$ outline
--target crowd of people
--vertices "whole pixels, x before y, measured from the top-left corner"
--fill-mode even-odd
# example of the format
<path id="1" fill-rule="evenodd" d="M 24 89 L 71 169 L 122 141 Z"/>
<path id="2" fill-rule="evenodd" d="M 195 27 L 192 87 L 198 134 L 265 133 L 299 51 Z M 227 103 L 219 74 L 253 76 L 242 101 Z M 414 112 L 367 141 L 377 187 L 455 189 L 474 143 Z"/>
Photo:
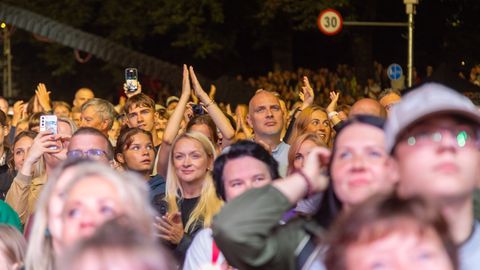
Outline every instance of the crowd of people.
<path id="1" fill-rule="evenodd" d="M 215 100 L 216 89 L 212 86 L 207 93 L 199 82 L 192 67 L 183 66 L 182 92 L 160 104 L 144 93 L 139 82 L 135 92 L 125 90 L 125 97 L 118 105 L 97 97 L 89 88 L 79 88 L 72 103 L 52 100 L 47 86 L 40 83 L 29 102 L 15 101 L 12 107 L 4 97 L 0 102 L 0 269 L 52 270 L 57 269 L 223 269 L 420 269 L 471 270 L 480 268 L 480 223 L 474 215 L 475 190 L 480 186 L 480 111 L 467 97 L 441 84 L 423 83 L 405 95 L 376 82 L 384 80 L 381 65 L 377 75 L 363 90 L 357 86 L 351 69 L 341 65 L 335 74 L 322 69 L 316 74 L 303 70 L 298 73 L 272 74 L 251 84 L 259 88 L 247 104 L 221 106 Z M 56 130 L 44 129 L 40 119 L 44 115 L 56 115 Z"/>

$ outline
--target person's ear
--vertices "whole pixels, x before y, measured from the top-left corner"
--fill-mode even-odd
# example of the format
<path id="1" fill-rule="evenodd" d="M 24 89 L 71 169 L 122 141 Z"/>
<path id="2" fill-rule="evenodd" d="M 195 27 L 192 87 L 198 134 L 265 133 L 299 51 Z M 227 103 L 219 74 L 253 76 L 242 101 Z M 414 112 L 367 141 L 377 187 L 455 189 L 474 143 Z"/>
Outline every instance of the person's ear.
<path id="1" fill-rule="evenodd" d="M 3 126 L 4 131 L 4 135 L 7 136 L 8 136 L 8 135 L 10 131 L 10 125 L 6 124 L 8 125 Z"/>
<path id="2" fill-rule="evenodd" d="M 247 123 L 251 129 L 252 127 L 253 129 L 253 125 L 252 120 L 249 113 L 248 115 L 247 113 L 246 119 Z"/>
<path id="3" fill-rule="evenodd" d="M 102 130 L 107 130 L 109 125 L 109 120 L 105 119 L 102 121 L 102 122 L 101 126 Z M 112 125 L 113 127 L 113 122 Z"/>

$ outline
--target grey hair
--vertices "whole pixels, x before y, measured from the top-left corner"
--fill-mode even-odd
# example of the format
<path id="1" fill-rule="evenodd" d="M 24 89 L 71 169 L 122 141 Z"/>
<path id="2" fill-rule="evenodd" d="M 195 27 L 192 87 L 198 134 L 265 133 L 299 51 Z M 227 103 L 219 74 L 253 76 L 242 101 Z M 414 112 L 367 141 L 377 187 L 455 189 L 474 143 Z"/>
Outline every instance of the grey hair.
<path id="1" fill-rule="evenodd" d="M 109 101 L 99 98 L 94 98 L 89 100 L 82 105 L 81 110 L 82 112 L 91 106 L 95 106 L 94 107 L 96 111 L 99 115 L 102 120 L 107 120 L 108 122 L 108 129 L 111 129 L 113 125 L 113 122 L 115 118 L 115 114 L 116 112 L 114 107 Z"/>

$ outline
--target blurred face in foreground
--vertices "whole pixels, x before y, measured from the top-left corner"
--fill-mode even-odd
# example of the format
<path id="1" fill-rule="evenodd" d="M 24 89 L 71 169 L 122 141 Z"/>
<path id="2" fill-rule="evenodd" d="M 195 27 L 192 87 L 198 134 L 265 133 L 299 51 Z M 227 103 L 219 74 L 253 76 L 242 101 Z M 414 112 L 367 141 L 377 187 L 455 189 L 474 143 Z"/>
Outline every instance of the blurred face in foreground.
<path id="1" fill-rule="evenodd" d="M 359 204 L 372 195 L 377 193 L 386 194 L 393 190 L 395 180 L 389 170 L 389 160 L 385 148 L 385 136 L 383 130 L 372 125 L 361 123 L 355 123 L 346 127 L 338 135 L 335 142 L 335 149 L 331 167 L 331 171 L 332 181 L 335 192 L 344 206 L 353 206 Z"/>
<path id="2" fill-rule="evenodd" d="M 121 201 L 118 191 L 112 183 L 100 176 L 89 176 L 74 184 L 68 193 L 63 212 L 63 232 L 62 236 L 64 247 L 68 247 L 80 239 L 85 238 L 93 234 L 97 228 L 107 220 L 117 217 L 125 212 L 125 208 Z"/>
<path id="3" fill-rule="evenodd" d="M 361 242 L 350 244 L 346 250 L 346 269 L 351 270 L 401 270 L 424 269 L 449 270 L 454 270 L 453 266 L 445 249 L 439 237 L 432 228 L 424 230 L 422 233 L 417 230 L 408 229 L 400 231 L 394 231 L 378 239 L 368 242 Z"/>
<path id="4" fill-rule="evenodd" d="M 471 200 L 472 192 L 479 185 L 480 165 L 480 153 L 478 149 L 478 126 L 467 121 L 449 116 L 435 115 L 410 128 L 399 140 L 394 155 L 400 176 L 399 193 L 403 196 L 419 195 L 429 197 L 435 200 L 447 201 L 458 200 Z"/>

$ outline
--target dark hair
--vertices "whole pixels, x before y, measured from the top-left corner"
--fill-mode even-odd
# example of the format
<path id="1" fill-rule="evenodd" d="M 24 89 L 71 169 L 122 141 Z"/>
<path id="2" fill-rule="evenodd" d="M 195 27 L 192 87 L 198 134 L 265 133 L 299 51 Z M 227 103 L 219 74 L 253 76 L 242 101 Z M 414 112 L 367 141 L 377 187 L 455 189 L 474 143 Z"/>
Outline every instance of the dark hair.
<path id="1" fill-rule="evenodd" d="M 231 160 L 246 156 L 252 157 L 264 163 L 268 167 L 270 175 L 272 179 L 276 179 L 280 177 L 278 171 L 278 162 L 274 159 L 270 153 L 257 143 L 251 141 L 245 140 L 241 140 L 229 147 L 227 152 L 222 154 L 216 159 L 214 163 L 213 174 L 213 178 L 216 190 L 217 196 L 225 201 L 225 191 L 223 177 L 223 171 L 226 164 L 229 160 Z"/>
<path id="2" fill-rule="evenodd" d="M 89 127 L 81 127 L 77 131 L 76 130 L 72 136 L 72 139 L 77 136 L 82 135 L 90 135 L 97 136 L 103 138 L 104 142 L 106 143 L 107 149 L 107 159 L 112 160 L 114 156 L 114 150 L 112 145 L 109 140 L 102 132 L 95 128 Z"/>
<path id="3" fill-rule="evenodd" d="M 135 135 L 140 133 L 146 135 L 150 140 L 153 144 L 153 141 L 151 133 L 142 129 L 138 128 L 127 128 L 129 127 L 121 129 L 121 130 L 117 140 L 117 143 L 115 149 L 115 156 L 120 153 L 122 153 L 125 149 L 129 148 L 133 141 L 132 137 Z"/>
<path id="4" fill-rule="evenodd" d="M 328 175 L 331 180 L 325 192 L 321 202 L 320 207 L 318 211 L 315 215 L 315 218 L 319 224 L 325 228 L 328 228 L 340 211 L 342 207 L 342 204 L 335 193 L 332 183 L 332 179 L 331 167 L 333 159 L 334 158 L 337 146 L 337 139 L 339 136 L 347 127 L 358 123 L 370 125 L 377 128 L 381 129 L 383 132 L 383 127 L 385 123 L 385 119 L 378 117 L 370 115 L 355 115 L 345 121 L 341 122 L 341 125 L 338 130 L 333 145 L 332 152 L 330 158 L 328 171 Z"/>
<path id="5" fill-rule="evenodd" d="M 218 141 L 217 127 L 216 126 L 214 122 L 210 116 L 206 114 L 202 115 L 196 115 L 187 123 L 186 130 L 187 132 L 191 130 L 192 126 L 197 125 L 203 124 L 208 126 L 209 130 L 210 130 L 213 141 L 214 142 L 212 142 L 215 146 Z"/>
<path id="6" fill-rule="evenodd" d="M 414 197 L 407 199 L 400 198 L 395 194 L 388 196 L 373 196 L 347 213 L 342 214 L 335 223 L 328 235 L 329 237 L 328 244 L 329 248 L 326 254 L 325 264 L 327 269 L 338 270 L 342 270 L 347 269 L 346 260 L 348 247 L 357 243 L 370 243 L 379 240 L 393 232 L 413 232 L 422 235 L 429 232 L 429 228 L 433 230 L 440 240 L 452 263 L 454 269 L 458 269 L 457 249 L 450 235 L 448 225 L 434 204 L 432 204 L 418 197 Z"/>

